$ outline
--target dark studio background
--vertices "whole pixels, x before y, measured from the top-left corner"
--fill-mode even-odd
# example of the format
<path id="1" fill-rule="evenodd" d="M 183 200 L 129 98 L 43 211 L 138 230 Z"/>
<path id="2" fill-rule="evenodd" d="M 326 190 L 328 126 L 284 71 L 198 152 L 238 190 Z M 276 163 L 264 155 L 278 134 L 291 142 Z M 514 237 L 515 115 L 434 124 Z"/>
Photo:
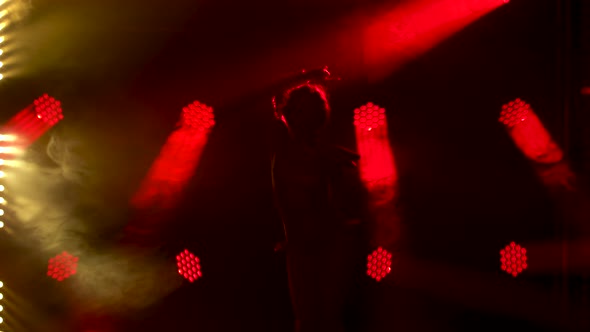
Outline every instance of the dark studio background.
<path id="1" fill-rule="evenodd" d="M 268 148 L 272 111 L 267 86 L 304 67 L 331 65 L 330 58 L 297 57 L 306 39 L 346 14 L 379 5 L 382 1 L 339 0 L 169 1 L 42 1 L 35 2 L 28 18 L 21 23 L 22 75 L 0 82 L 0 116 L 6 121 L 45 91 L 63 102 L 65 120 L 32 147 L 35 156 L 41 155 L 51 134 L 81 143 L 77 153 L 93 172 L 87 190 L 104 204 L 86 220 L 95 248 L 108 247 L 128 220 L 127 203 L 178 120 L 181 108 L 196 99 L 215 108 L 217 123 L 180 207 L 167 218 L 161 251 L 170 256 L 189 246 L 202 256 L 205 278 L 193 284 L 187 283 L 148 308 L 116 318 L 124 331 L 194 330 L 205 331 L 286 331 L 292 324 L 283 256 L 272 251 L 282 229 L 272 202 Z M 358 77 L 347 82 L 347 67 L 330 66 L 343 79 L 331 89 L 335 140 L 354 149 L 354 131 L 350 120 L 353 108 L 371 101 L 388 109 L 390 136 L 398 168 L 405 229 L 404 248 L 412 258 L 441 267 L 450 274 L 413 276 L 409 284 L 390 282 L 363 284 L 368 303 L 365 311 L 372 323 L 363 330 L 394 331 L 435 331 L 564 330 L 561 319 L 580 329 L 590 327 L 580 312 L 590 315 L 587 277 L 557 269 L 554 273 L 526 274 L 513 279 L 499 270 L 498 251 L 509 242 L 532 243 L 560 240 L 578 230 L 561 226 L 564 221 L 554 201 L 497 119 L 502 104 L 519 97 L 529 102 L 563 148 L 582 180 L 590 173 L 590 137 L 588 127 L 590 101 L 578 92 L 590 83 L 590 3 L 584 0 L 513 0 L 470 25 L 377 84 Z M 0 277 L 20 301 L 12 310 L 26 331 L 65 331 L 65 327 L 49 327 L 44 321 L 62 322 L 66 327 L 74 318 L 65 293 L 69 293 L 67 281 L 59 284 L 44 276 L 48 254 L 36 252 L 21 242 L 18 233 L 2 236 Z M 519 290 L 507 298 L 503 292 L 491 297 L 472 293 L 472 285 L 500 285 Z M 266 62 L 276 53 L 293 49 L 292 59 Z M 514 299 L 525 308 L 510 309 Z M 36 156 L 49 167 L 50 161 Z"/>

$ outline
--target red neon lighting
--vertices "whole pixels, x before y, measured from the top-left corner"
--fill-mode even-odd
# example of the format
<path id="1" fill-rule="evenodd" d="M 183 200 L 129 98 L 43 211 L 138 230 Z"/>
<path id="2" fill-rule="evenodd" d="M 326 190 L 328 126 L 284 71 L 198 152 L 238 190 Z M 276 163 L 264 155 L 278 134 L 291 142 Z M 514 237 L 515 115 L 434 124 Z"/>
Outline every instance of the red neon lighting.
<path id="1" fill-rule="evenodd" d="M 424 53 L 442 41 L 492 10 L 506 3 L 506 0 L 420 0 L 409 2 L 384 11 L 376 16 L 366 28 L 364 34 L 365 61 L 374 76 L 385 76 L 404 62 Z"/>
<path id="2" fill-rule="evenodd" d="M 64 252 L 54 257 L 49 259 L 48 266 L 48 270 L 47 275 L 50 277 L 59 281 L 63 281 L 76 273 L 78 258 L 64 251 Z"/>
<path id="3" fill-rule="evenodd" d="M 45 94 L 37 99 L 30 105 L 18 113 L 8 122 L 3 130 L 7 133 L 13 134 L 19 136 L 19 144 L 26 146 L 31 144 L 64 118 L 62 109 L 61 102 Z"/>
<path id="4" fill-rule="evenodd" d="M 525 248 L 519 245 L 514 242 L 512 242 L 500 251 L 500 255 L 501 269 L 514 277 L 523 272 L 528 266 L 527 261 L 528 259 L 526 255 L 527 252 Z"/>
<path id="5" fill-rule="evenodd" d="M 371 253 L 367 258 L 367 275 L 374 279 L 378 282 L 384 278 L 391 272 L 392 258 L 392 254 L 380 247 Z"/>
<path id="6" fill-rule="evenodd" d="M 179 274 L 192 283 L 202 277 L 202 273 L 201 269 L 200 260 L 197 256 L 192 253 L 187 249 L 182 252 L 176 256 L 178 271 Z"/>
<path id="7" fill-rule="evenodd" d="M 563 160 L 563 152 L 553 140 L 550 134 L 545 128 L 529 104 L 520 99 L 517 99 L 503 105 L 499 120 L 505 126 L 516 145 L 523 153 L 528 158 L 533 161 L 541 163 L 555 163 Z"/>

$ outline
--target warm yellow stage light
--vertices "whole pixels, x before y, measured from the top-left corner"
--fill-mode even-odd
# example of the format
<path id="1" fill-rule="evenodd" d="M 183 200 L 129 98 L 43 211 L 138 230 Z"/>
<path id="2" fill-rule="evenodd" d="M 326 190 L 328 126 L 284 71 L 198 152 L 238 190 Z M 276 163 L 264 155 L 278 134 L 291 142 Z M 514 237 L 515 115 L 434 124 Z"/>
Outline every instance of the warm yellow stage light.
<path id="1" fill-rule="evenodd" d="M 4 287 L 3 286 L 3 282 L 1 280 L 0 282 L 0 288 Z"/>
<path id="2" fill-rule="evenodd" d="M 0 75 L 0 80 L 4 79 L 3 78 L 3 75 L 1 73 Z"/>
<path id="3" fill-rule="evenodd" d="M 3 322 L 3 318 L 1 316 L 0 318 L 0 324 L 4 323 Z"/>
<path id="4" fill-rule="evenodd" d="M 7 22 L 4 22 L 0 23 L 0 30 L 3 30 L 8 24 Z"/>
<path id="5" fill-rule="evenodd" d="M 3 53 L 3 50 L 1 48 L 0 50 L 0 55 L 4 54 Z"/>
<path id="6" fill-rule="evenodd" d="M 0 171 L 0 178 L 2 178 L 6 177 L 6 173 L 2 171 Z"/>
<path id="7" fill-rule="evenodd" d="M 4 311 L 3 310 L 3 306 L 1 304 L 0 306 L 0 312 Z"/>
<path id="8" fill-rule="evenodd" d="M 4 42 L 5 41 L 5 37 L 4 36 L 0 36 L 0 43 Z"/>
<path id="9" fill-rule="evenodd" d="M 0 18 L 4 17 L 8 12 L 6 9 L 1 11 L 0 12 Z"/>
<path id="10" fill-rule="evenodd" d="M 4 222 L 2 221 L 0 221 L 0 229 L 4 227 Z"/>
<path id="11" fill-rule="evenodd" d="M 0 204 L 4 204 L 3 205 L 7 203 L 7 201 L 3 198 L 5 197 L 0 197 Z"/>
<path id="12" fill-rule="evenodd" d="M 0 209 L 0 216 L 3 216 L 4 214 L 4 210 L 2 209 Z"/>
<path id="13" fill-rule="evenodd" d="M 0 147 L 0 154 L 11 154 L 18 153 L 20 150 L 18 148 L 12 147 Z"/>
<path id="14" fill-rule="evenodd" d="M 0 61 L 0 68 L 3 67 L 3 62 Z"/>
<path id="15" fill-rule="evenodd" d="M 0 134 L 0 141 L 14 141 L 16 140 L 16 136 L 14 135 L 4 134 Z"/>
<path id="16" fill-rule="evenodd" d="M 1 292 L 0 294 L 0 300 L 4 299 L 3 298 L 3 294 Z"/>
<path id="17" fill-rule="evenodd" d="M 5 189 L 4 185 L 0 185 L 0 192 L 3 192 Z"/>

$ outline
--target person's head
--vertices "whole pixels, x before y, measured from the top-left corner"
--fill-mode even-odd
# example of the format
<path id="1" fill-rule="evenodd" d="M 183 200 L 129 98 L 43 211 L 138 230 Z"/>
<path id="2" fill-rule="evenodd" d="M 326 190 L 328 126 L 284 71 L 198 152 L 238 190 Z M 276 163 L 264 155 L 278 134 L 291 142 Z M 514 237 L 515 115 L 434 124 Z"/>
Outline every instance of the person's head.
<path id="1" fill-rule="evenodd" d="M 297 139 L 308 139 L 316 136 L 321 128 L 325 126 L 330 116 L 330 109 L 324 89 L 318 85 L 306 83 L 293 88 L 289 90 L 285 93 L 284 102 L 280 111 L 280 118 L 287 126 L 292 135 Z"/>

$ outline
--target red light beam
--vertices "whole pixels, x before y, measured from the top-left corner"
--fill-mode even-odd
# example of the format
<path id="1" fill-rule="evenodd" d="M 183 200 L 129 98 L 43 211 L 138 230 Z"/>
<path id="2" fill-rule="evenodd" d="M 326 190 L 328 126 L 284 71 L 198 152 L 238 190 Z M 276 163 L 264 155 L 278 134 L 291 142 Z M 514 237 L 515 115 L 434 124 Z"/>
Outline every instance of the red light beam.
<path id="1" fill-rule="evenodd" d="M 401 229 L 400 218 L 395 208 L 395 200 L 397 196 L 397 174 L 394 157 L 388 136 L 388 128 L 385 116 L 385 109 L 370 102 L 354 110 L 354 121 L 357 146 L 360 156 L 359 166 L 361 179 L 369 194 L 369 205 L 371 216 L 374 220 L 373 245 L 388 248 L 396 243 L 401 236 Z"/>
<path id="2" fill-rule="evenodd" d="M 37 99 L 30 105 L 15 115 L 3 128 L 4 133 L 16 135 L 19 139 L 19 144 L 23 147 L 30 145 L 64 118 L 60 101 L 46 94 Z"/>
<path id="3" fill-rule="evenodd" d="M 372 19 L 364 31 L 364 45 L 365 63 L 370 76 L 375 79 L 383 78 L 405 62 L 426 52 L 444 40 L 487 13 L 509 1 L 503 0 L 420 0 L 408 2 L 379 14 Z"/>

